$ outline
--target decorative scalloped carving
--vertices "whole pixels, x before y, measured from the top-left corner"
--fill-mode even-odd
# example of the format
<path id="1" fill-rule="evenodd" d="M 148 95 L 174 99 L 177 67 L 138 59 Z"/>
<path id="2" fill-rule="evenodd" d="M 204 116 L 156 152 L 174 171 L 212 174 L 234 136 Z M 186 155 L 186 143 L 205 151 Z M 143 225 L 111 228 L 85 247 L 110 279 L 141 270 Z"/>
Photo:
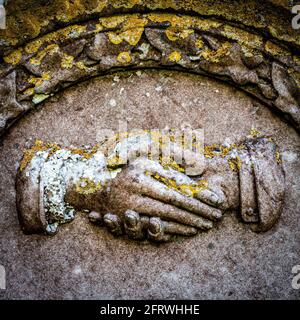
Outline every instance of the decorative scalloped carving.
<path id="1" fill-rule="evenodd" d="M 4 63 L 0 66 L 1 90 L 11 91 L 0 107 L 0 135 L 25 109 L 29 109 L 64 88 L 83 80 L 125 68 L 172 68 L 214 77 L 229 83 L 254 96 L 275 110 L 279 111 L 298 131 L 300 127 L 300 93 L 299 89 L 300 77 L 299 57 L 293 54 L 287 47 L 275 43 L 259 35 L 228 25 L 221 21 L 171 14 L 151 13 L 149 14 L 137 14 L 108 17 L 64 28 L 36 39 L 17 49 L 4 57 Z"/>

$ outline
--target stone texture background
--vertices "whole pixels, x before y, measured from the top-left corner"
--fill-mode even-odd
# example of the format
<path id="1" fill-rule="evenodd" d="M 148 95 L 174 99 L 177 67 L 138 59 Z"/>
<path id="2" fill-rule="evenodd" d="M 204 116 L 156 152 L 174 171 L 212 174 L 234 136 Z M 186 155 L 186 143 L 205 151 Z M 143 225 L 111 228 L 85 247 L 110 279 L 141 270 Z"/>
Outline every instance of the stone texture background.
<path id="1" fill-rule="evenodd" d="M 7 270 L 7 289 L 0 291 L 0 299 L 72 299 L 76 298 L 103 299 L 141 299 L 145 298 L 182 299 L 224 298 L 235 299 L 300 299 L 300 292 L 292 289 L 292 267 L 300 262 L 300 202 L 300 168 L 299 164 L 300 144 L 298 133 L 263 105 L 233 88 L 207 78 L 189 74 L 151 70 L 144 72 L 118 74 L 92 80 L 70 88 L 33 110 L 6 133 L 0 144 L 0 217 L 0 262 Z M 85 215 L 79 214 L 73 223 L 61 227 L 59 233 L 54 237 L 39 235 L 25 236 L 20 229 L 16 212 L 14 182 L 23 149 L 31 145 L 35 139 L 54 141 L 68 146 L 93 145 L 100 136 L 100 129 L 118 129 L 118 121 L 128 121 L 129 128 L 149 128 L 179 127 L 184 123 L 189 123 L 195 128 L 203 127 L 205 131 L 205 144 L 218 143 L 228 138 L 233 142 L 249 134 L 252 127 L 263 133 L 273 135 L 281 150 L 286 174 L 287 193 L 282 217 L 275 228 L 264 234 L 255 234 L 240 222 L 236 212 L 228 213 L 216 228 L 193 238 L 162 245 L 139 243 L 121 238 L 115 238 L 104 229 L 91 225 Z"/>

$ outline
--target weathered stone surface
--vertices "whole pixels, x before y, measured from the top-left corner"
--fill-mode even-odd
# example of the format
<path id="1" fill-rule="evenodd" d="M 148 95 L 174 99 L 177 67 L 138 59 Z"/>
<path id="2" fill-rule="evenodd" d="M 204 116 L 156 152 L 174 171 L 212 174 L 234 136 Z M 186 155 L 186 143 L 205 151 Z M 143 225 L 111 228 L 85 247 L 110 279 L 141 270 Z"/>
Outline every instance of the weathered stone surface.
<path id="1" fill-rule="evenodd" d="M 134 73 L 122 73 L 93 80 L 68 89 L 54 97 L 19 121 L 5 136 L 2 142 L 0 157 L 1 169 L 1 241 L 1 262 L 7 269 L 7 290 L 0 293 L 3 298 L 194 298 L 289 298 L 294 299 L 299 298 L 299 292 L 291 288 L 291 268 L 299 262 L 299 188 L 299 137 L 295 130 L 263 105 L 240 92 L 223 84 L 195 75 L 162 71 L 145 71 Z M 42 235 L 24 235 L 20 229 L 16 213 L 14 180 L 24 148 L 30 146 L 35 139 L 54 141 L 67 146 L 94 145 L 102 134 L 101 129 L 117 129 L 120 121 L 128 120 L 128 129 L 137 128 L 149 129 L 181 126 L 185 123 L 205 130 L 205 143 L 210 144 L 219 143 L 225 140 L 233 142 L 244 136 L 248 136 L 253 128 L 265 135 L 272 135 L 279 147 L 286 176 L 286 193 L 282 217 L 277 226 L 266 233 L 257 235 L 241 222 L 236 212 L 227 213 L 222 221 L 212 230 L 187 240 L 156 246 L 114 237 L 104 229 L 88 223 L 88 214 L 79 214 L 74 222 L 61 227 L 60 231 L 53 239 Z"/>

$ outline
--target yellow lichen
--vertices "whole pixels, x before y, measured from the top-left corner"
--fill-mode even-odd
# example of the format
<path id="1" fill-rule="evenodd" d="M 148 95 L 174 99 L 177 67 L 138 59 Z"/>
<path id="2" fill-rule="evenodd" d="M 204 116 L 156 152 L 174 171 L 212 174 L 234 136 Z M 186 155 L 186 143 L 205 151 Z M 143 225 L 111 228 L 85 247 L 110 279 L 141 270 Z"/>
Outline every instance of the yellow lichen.
<path id="1" fill-rule="evenodd" d="M 127 161 L 126 161 L 117 155 L 116 156 L 110 157 L 107 161 L 107 165 L 109 169 L 114 169 L 122 165 L 126 164 Z"/>
<path id="2" fill-rule="evenodd" d="M 49 45 L 44 49 L 42 51 L 38 52 L 38 54 L 30 59 L 30 63 L 34 65 L 40 65 L 42 61 L 48 53 L 49 57 L 50 56 L 59 51 L 59 46 L 55 44 L 50 44 L 52 45 Z"/>
<path id="3" fill-rule="evenodd" d="M 120 44 L 123 40 L 133 46 L 137 45 L 144 31 L 144 26 L 147 24 L 148 20 L 141 15 L 135 14 L 128 16 L 124 16 L 120 20 L 120 16 L 112 17 L 108 20 L 103 21 L 104 26 L 109 28 L 118 26 L 122 23 L 122 27 L 117 31 L 108 33 L 109 40 L 114 44 Z M 104 18 L 107 19 L 109 18 Z"/>
<path id="4" fill-rule="evenodd" d="M 232 45 L 228 42 L 224 42 L 217 50 L 206 49 L 201 52 L 200 55 L 201 56 L 206 60 L 216 63 L 220 61 L 220 59 L 225 57 L 225 56 L 229 55 L 230 51 Z"/>
<path id="5" fill-rule="evenodd" d="M 32 54 L 37 52 L 40 48 L 43 43 L 43 38 L 41 38 L 36 40 L 35 40 L 29 43 L 25 46 L 25 52 L 29 54 Z"/>
<path id="6" fill-rule="evenodd" d="M 207 158 L 212 158 L 218 155 L 215 150 L 217 149 L 217 145 L 215 144 L 211 145 L 206 145 L 204 148 L 204 156 Z"/>
<path id="7" fill-rule="evenodd" d="M 49 153 L 48 156 L 49 157 L 62 148 L 58 145 L 53 143 L 45 143 L 40 140 L 36 140 L 34 144 L 31 148 L 24 151 L 23 157 L 21 161 L 20 167 L 20 171 L 23 171 L 31 161 L 35 154 L 40 151 L 46 151 Z M 76 191 L 82 194 L 86 194 L 93 193 L 101 189 L 101 183 L 96 183 L 87 178 L 82 178 L 76 186 Z M 78 149 L 74 149 L 70 148 L 66 150 L 70 150 L 72 154 L 78 154 L 87 159 L 90 159 L 98 150 L 99 146 L 95 145 L 92 149 L 88 150 Z"/>
<path id="8" fill-rule="evenodd" d="M 70 38 L 75 39 L 77 38 L 86 31 L 86 26 L 82 25 L 71 25 L 73 26 L 69 26 L 63 29 L 58 31 L 59 36 L 58 39 L 59 41 L 59 38 Z"/>
<path id="9" fill-rule="evenodd" d="M 35 88 L 30 88 L 26 89 L 23 93 L 25 95 L 29 95 L 29 96 L 34 94 L 35 92 Z"/>
<path id="10" fill-rule="evenodd" d="M 93 32 L 96 33 L 101 32 L 103 30 L 103 26 L 99 23 L 95 24 L 94 28 L 95 28 Z"/>
<path id="11" fill-rule="evenodd" d="M 253 128 L 252 128 L 250 132 L 250 135 L 255 138 L 261 135 L 261 131 L 260 133 L 257 129 Z"/>
<path id="12" fill-rule="evenodd" d="M 42 85 L 44 81 L 46 81 L 50 80 L 50 72 L 46 72 L 44 73 L 43 73 L 41 77 L 35 77 L 31 76 L 28 80 L 28 81 L 30 84 L 34 84 L 36 88 L 37 87 L 38 87 Z"/>
<path id="13" fill-rule="evenodd" d="M 170 168 L 179 172 L 185 172 L 185 169 L 175 161 L 173 160 L 166 161 L 166 160 L 161 158 L 160 162 L 161 164 L 164 168 L 165 169 L 170 169 Z"/>
<path id="14" fill-rule="evenodd" d="M 228 163 L 232 171 L 237 171 L 241 169 L 242 165 L 242 161 L 240 157 L 239 156 L 235 156 L 237 157 L 231 158 L 228 159 Z"/>
<path id="15" fill-rule="evenodd" d="M 183 28 L 188 28 L 194 24 L 194 18 L 190 16 L 180 16 L 175 14 L 161 13 L 159 14 L 155 13 L 151 13 L 146 15 L 149 20 L 153 22 L 160 23 L 170 23 L 170 27 Z"/>
<path id="16" fill-rule="evenodd" d="M 122 34 L 124 40 L 129 44 L 133 46 L 137 45 L 140 40 L 144 30 L 144 28 L 135 28 L 131 29 L 124 31 L 123 36 Z"/>
<path id="17" fill-rule="evenodd" d="M 279 164 L 283 163 L 282 162 L 281 156 L 279 151 L 276 151 L 276 156 L 275 154 L 276 160 L 276 162 Z"/>
<path id="18" fill-rule="evenodd" d="M 181 57 L 181 53 L 177 51 L 172 51 L 174 52 L 170 53 L 168 57 L 169 61 L 174 62 L 176 62 L 180 61 Z"/>
<path id="19" fill-rule="evenodd" d="M 224 157 L 228 156 L 229 152 L 235 149 L 241 149 L 245 146 L 241 145 L 239 146 L 235 144 L 229 145 L 231 146 L 226 146 L 214 144 L 210 145 L 206 145 L 204 148 L 204 156 L 207 158 L 212 158 L 217 157 L 226 158 Z"/>
<path id="20" fill-rule="evenodd" d="M 31 148 L 25 150 L 20 165 L 20 169 L 18 169 L 22 172 L 27 166 L 31 161 L 35 154 L 40 151 L 48 151 L 50 156 L 55 152 L 60 149 L 61 149 L 60 146 L 54 143 L 45 143 L 41 140 L 36 140 L 34 144 Z"/>
<path id="21" fill-rule="evenodd" d="M 120 33 L 118 32 L 108 32 L 108 37 L 111 43 L 116 44 L 116 45 L 122 43 L 124 39 L 127 43 L 134 46 L 138 44 L 139 40 L 140 40 L 144 30 L 144 28 L 133 28 L 124 31 Z"/>
<path id="22" fill-rule="evenodd" d="M 148 22 L 147 15 L 133 14 L 127 16 L 125 21 L 124 21 L 122 29 L 125 30 L 127 30 L 135 28 L 144 28 L 147 24 Z"/>
<path id="23" fill-rule="evenodd" d="M 63 54 L 63 56 L 61 60 L 61 67 L 64 69 L 69 69 L 73 67 L 73 63 L 74 57 L 70 55 L 66 54 Z"/>
<path id="24" fill-rule="evenodd" d="M 97 144 L 90 149 L 71 148 L 66 149 L 68 150 L 73 154 L 77 154 L 81 156 L 86 159 L 88 159 L 92 158 L 99 149 L 99 145 Z"/>
<path id="25" fill-rule="evenodd" d="M 110 42 L 117 45 L 123 42 L 123 37 L 120 35 L 114 32 L 108 32 L 107 35 L 109 39 Z"/>
<path id="26" fill-rule="evenodd" d="M 203 48 L 204 44 L 203 40 L 200 38 L 198 38 L 195 42 L 195 46 L 199 49 Z"/>
<path id="27" fill-rule="evenodd" d="M 207 19 L 203 19 L 199 18 L 196 22 L 196 27 L 204 31 L 209 31 L 209 30 L 214 28 L 215 29 L 220 27 L 221 25 L 222 27 L 222 23 L 215 21 Z"/>
<path id="28" fill-rule="evenodd" d="M 130 53 L 131 52 L 120 52 L 117 57 L 117 59 L 120 63 L 125 64 L 130 63 L 132 59 Z"/>
<path id="29" fill-rule="evenodd" d="M 92 194 L 100 190 L 101 190 L 102 186 L 101 182 L 96 182 L 90 179 L 85 177 L 81 177 L 79 181 L 76 184 L 76 192 L 78 192 L 80 194 L 85 194 L 83 195 Z"/>
<path id="30" fill-rule="evenodd" d="M 165 32 L 168 39 L 172 41 L 176 41 L 180 39 L 185 39 L 189 36 L 194 33 L 194 30 L 192 29 L 183 29 L 171 28 L 167 28 Z"/>
<path id="31" fill-rule="evenodd" d="M 187 195 L 192 197 L 196 197 L 198 194 L 204 190 L 208 189 L 208 182 L 205 180 L 199 180 L 197 184 L 184 184 L 179 186 L 179 192 L 180 192 Z"/>
<path id="32" fill-rule="evenodd" d="M 85 65 L 84 62 L 80 61 L 79 61 L 75 63 L 77 64 L 76 65 L 79 69 L 84 70 L 86 71 L 90 69 L 90 68 Z"/>
<path id="33" fill-rule="evenodd" d="M 75 0 L 71 1 L 61 1 L 61 4 L 57 12 L 56 13 L 56 19 L 61 20 L 59 21 L 67 22 L 75 16 L 81 13 L 84 13 L 85 9 L 85 7 L 83 1 L 79 0 Z"/>
<path id="34" fill-rule="evenodd" d="M 169 23 L 170 25 L 168 29 L 173 30 L 190 30 L 195 28 L 200 29 L 204 31 L 208 31 L 212 28 L 218 28 L 223 24 L 212 20 L 203 19 L 185 15 L 181 15 L 160 13 L 151 13 L 146 15 L 145 15 L 150 21 L 158 23 Z M 190 33 L 190 31 L 186 31 L 184 36 L 188 36 Z"/>
<path id="35" fill-rule="evenodd" d="M 147 171 L 146 174 L 156 180 L 162 183 L 168 187 L 169 188 L 177 191 L 182 194 L 187 195 L 191 197 L 195 197 L 202 191 L 208 188 L 208 182 L 205 180 L 199 180 L 198 182 L 189 184 L 179 184 L 173 179 L 169 179 L 171 178 L 164 177 L 157 173 L 154 173 Z"/>
<path id="36" fill-rule="evenodd" d="M 6 63 L 14 65 L 18 64 L 20 62 L 22 58 L 22 49 L 18 49 L 16 50 L 15 50 L 10 54 L 6 56 L 3 58 Z"/>
<path id="37" fill-rule="evenodd" d="M 181 15 L 181 16 L 175 14 L 171 14 L 151 13 L 152 14 L 147 14 L 146 17 L 151 21 L 159 23 L 166 23 L 164 22 L 170 23 L 170 27 L 168 29 L 172 30 L 189 30 L 195 28 L 200 29 L 204 31 L 207 31 L 213 28 L 217 28 L 221 26 L 223 24 L 212 20 L 197 18 L 185 15 Z M 188 36 L 191 32 L 187 31 L 184 35 Z"/>
<path id="38" fill-rule="evenodd" d="M 50 78 L 50 72 L 44 72 L 46 73 L 42 73 L 42 78 L 45 82 L 46 81 L 50 80 L 51 76 Z"/>
<path id="39" fill-rule="evenodd" d="M 262 37 L 257 35 L 235 27 L 227 25 L 225 25 L 221 34 L 228 38 L 236 41 L 241 45 L 247 45 L 253 48 L 261 48 L 263 44 L 263 40 Z"/>
<path id="40" fill-rule="evenodd" d="M 124 0 L 120 0 L 112 2 L 113 7 L 116 8 L 125 8 L 130 9 L 134 7 L 135 5 L 140 4 L 141 4 L 141 0 L 131 0 L 127 1 L 129 0 L 122 1 Z"/>
<path id="41" fill-rule="evenodd" d="M 50 44 L 52 42 L 56 41 L 60 42 L 64 42 L 66 39 L 70 38 L 74 39 L 79 37 L 86 29 L 86 26 L 76 25 L 72 25 L 57 31 L 47 34 L 46 35 L 42 37 L 32 41 L 25 46 L 25 52 L 29 54 L 32 54 L 38 52 L 42 45 Z"/>
<path id="42" fill-rule="evenodd" d="M 107 28 L 111 28 L 111 29 L 119 27 L 125 20 L 127 16 L 125 15 L 121 15 L 119 16 L 107 17 L 103 17 L 99 19 L 100 24 L 104 27 Z"/>

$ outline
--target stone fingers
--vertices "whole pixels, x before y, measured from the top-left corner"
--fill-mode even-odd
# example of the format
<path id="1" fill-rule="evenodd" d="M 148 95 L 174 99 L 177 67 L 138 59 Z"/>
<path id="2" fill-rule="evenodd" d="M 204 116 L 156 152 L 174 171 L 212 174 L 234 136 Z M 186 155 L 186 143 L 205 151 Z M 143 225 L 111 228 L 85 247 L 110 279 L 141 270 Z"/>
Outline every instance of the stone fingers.
<path id="1" fill-rule="evenodd" d="M 170 221 L 162 221 L 164 228 L 165 233 L 176 235 L 185 236 L 193 236 L 197 234 L 198 232 L 198 230 L 196 228 L 188 226 L 178 223 Z"/>
<path id="2" fill-rule="evenodd" d="M 200 191 L 195 195 L 195 198 L 209 205 L 216 207 L 220 207 L 225 201 L 225 197 L 224 195 L 220 193 L 218 194 L 209 189 L 205 189 Z"/>
<path id="3" fill-rule="evenodd" d="M 108 214 L 105 214 L 103 219 L 104 223 L 108 229 L 111 233 L 118 236 L 123 234 L 122 227 L 122 222 L 118 216 L 114 214 L 110 213 L 106 213 Z"/>
<path id="4" fill-rule="evenodd" d="M 144 215 L 151 217 L 158 217 L 164 220 L 176 222 L 203 230 L 207 230 L 213 228 L 213 222 L 193 213 L 189 212 L 168 204 L 159 201 L 149 197 L 141 197 L 137 195 L 132 195 L 130 200 L 132 208 L 136 211 Z"/>
<path id="5" fill-rule="evenodd" d="M 167 242 L 171 240 L 172 238 L 173 237 L 169 234 L 166 234 L 165 231 L 165 227 L 161 219 L 156 217 L 152 217 L 149 222 L 148 235 L 149 239 L 155 242 Z"/>
<path id="6" fill-rule="evenodd" d="M 189 211 L 193 213 L 206 219 L 215 221 L 221 219 L 222 215 L 222 211 L 191 197 L 183 194 L 171 188 L 160 182 L 155 180 L 150 177 L 140 175 L 137 183 L 133 181 L 131 185 L 131 189 L 136 192 L 154 199 L 156 199 L 169 204 Z"/>
<path id="7" fill-rule="evenodd" d="M 149 238 L 153 240 L 166 239 L 170 239 L 170 234 L 174 235 L 185 236 L 195 236 L 198 232 L 197 228 L 187 226 L 174 222 L 164 221 L 157 217 L 150 218 L 146 216 L 141 216 L 136 212 L 132 210 L 127 210 L 125 213 L 124 226 L 125 232 L 130 238 L 135 239 L 141 239 L 145 238 L 145 231 L 148 230 L 148 234 Z"/>
<path id="8" fill-rule="evenodd" d="M 124 215 L 124 228 L 125 232 L 128 236 L 128 237 L 136 240 L 140 240 L 145 238 L 146 236 L 146 231 L 145 231 L 149 224 L 149 217 L 140 217 L 139 213 L 136 212 L 132 210 L 127 210 Z"/>
<path id="9" fill-rule="evenodd" d="M 166 221 L 156 216 L 150 218 L 147 216 L 140 215 L 138 212 L 131 210 L 127 210 L 124 214 L 124 221 L 121 220 L 117 215 L 110 213 L 104 215 L 103 221 L 108 230 L 114 235 L 119 236 L 125 233 L 130 239 L 139 240 L 143 240 L 148 238 L 149 240 L 157 242 L 166 242 L 172 240 L 174 236 L 185 236 L 187 237 L 196 235 L 199 232 L 196 228 L 184 225 L 183 224 L 170 221 Z M 93 216 L 97 215 L 93 211 Z M 94 223 L 96 221 L 90 220 Z"/>

